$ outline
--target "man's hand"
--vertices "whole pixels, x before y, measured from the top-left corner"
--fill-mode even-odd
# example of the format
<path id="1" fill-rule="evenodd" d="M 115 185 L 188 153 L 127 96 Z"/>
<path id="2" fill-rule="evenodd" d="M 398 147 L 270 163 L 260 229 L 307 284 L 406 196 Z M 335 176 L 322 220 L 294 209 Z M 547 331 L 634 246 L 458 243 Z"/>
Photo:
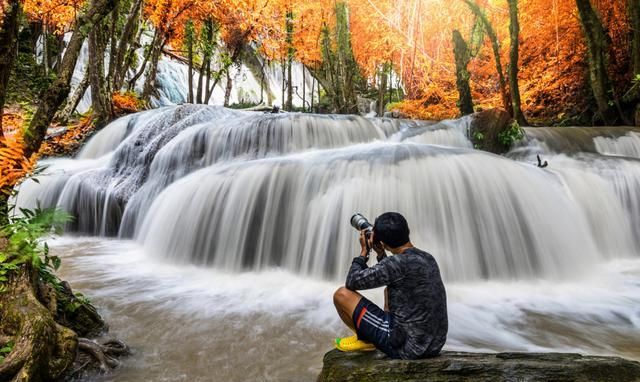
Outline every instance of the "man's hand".
<path id="1" fill-rule="evenodd" d="M 367 239 L 365 235 L 364 230 L 363 230 L 361 231 L 360 232 L 359 240 L 361 247 L 361 251 L 360 256 L 364 257 L 368 257 L 369 253 L 369 248 L 371 248 L 367 246 Z"/>
<path id="2" fill-rule="evenodd" d="M 374 234 L 372 233 L 369 239 L 369 247 L 373 249 L 376 252 L 378 261 L 379 261 L 383 258 L 386 257 L 386 253 L 382 244 L 380 241 L 375 240 Z"/>

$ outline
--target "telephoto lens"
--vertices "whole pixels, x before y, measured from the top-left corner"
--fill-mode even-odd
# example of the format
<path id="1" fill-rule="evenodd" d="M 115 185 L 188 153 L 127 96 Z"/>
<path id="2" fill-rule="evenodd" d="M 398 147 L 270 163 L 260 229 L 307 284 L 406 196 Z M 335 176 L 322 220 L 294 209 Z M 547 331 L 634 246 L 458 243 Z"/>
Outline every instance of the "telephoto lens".
<path id="1" fill-rule="evenodd" d="M 372 224 L 361 214 L 357 213 L 352 216 L 350 220 L 350 224 L 357 230 L 360 231 L 364 230 L 371 231 L 373 228 Z"/>

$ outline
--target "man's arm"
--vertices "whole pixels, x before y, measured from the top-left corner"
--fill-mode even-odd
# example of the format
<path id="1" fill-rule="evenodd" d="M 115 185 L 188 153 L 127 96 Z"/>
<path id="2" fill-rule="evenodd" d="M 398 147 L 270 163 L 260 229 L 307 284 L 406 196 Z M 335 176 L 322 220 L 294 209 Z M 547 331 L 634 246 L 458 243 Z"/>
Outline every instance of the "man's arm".
<path id="1" fill-rule="evenodd" d="M 386 258 L 372 267 L 367 266 L 365 257 L 361 256 L 354 258 L 348 274 L 345 286 L 350 290 L 354 290 L 370 289 L 387 285 L 404 277 L 399 259 L 394 257 Z"/>

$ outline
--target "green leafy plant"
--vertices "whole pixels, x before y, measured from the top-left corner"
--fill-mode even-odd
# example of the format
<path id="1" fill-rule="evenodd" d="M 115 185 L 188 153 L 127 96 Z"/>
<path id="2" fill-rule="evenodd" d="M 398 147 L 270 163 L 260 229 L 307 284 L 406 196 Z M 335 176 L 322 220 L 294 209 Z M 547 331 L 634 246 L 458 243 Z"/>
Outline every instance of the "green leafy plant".
<path id="1" fill-rule="evenodd" d="M 474 148 L 479 150 L 482 149 L 483 145 L 482 143 L 483 143 L 485 137 L 483 133 L 479 131 L 474 131 L 472 138 L 472 140 L 474 143 Z"/>
<path id="2" fill-rule="evenodd" d="M 83 294 L 77 291 L 74 295 L 75 299 L 72 299 L 65 304 L 63 304 L 65 311 L 69 313 L 73 313 L 83 306 L 88 306 L 92 305 L 91 301 Z"/>
<path id="3" fill-rule="evenodd" d="M 70 215 L 58 209 L 40 209 L 39 207 L 33 210 L 20 209 L 22 216 L 13 217 L 9 224 L 0 227 L 0 236 L 7 240 L 6 246 L 0 252 L 0 293 L 5 291 L 9 273 L 15 270 L 21 265 L 30 262 L 34 268 L 38 271 L 41 278 L 55 287 L 59 287 L 59 282 L 54 273 L 59 267 L 61 262 L 59 257 L 50 255 L 48 245 L 42 241 L 43 237 L 50 234 L 61 234 L 63 225 L 71 219 Z"/>
<path id="4" fill-rule="evenodd" d="M 524 138 L 524 133 L 517 122 L 514 121 L 509 128 L 502 131 L 498 134 L 498 141 L 506 147 L 510 147 L 516 142 Z"/>
<path id="5" fill-rule="evenodd" d="M 0 364 L 2 364 L 3 363 L 5 358 L 13 349 L 14 345 L 15 345 L 13 341 L 9 341 L 4 347 L 0 348 Z"/>

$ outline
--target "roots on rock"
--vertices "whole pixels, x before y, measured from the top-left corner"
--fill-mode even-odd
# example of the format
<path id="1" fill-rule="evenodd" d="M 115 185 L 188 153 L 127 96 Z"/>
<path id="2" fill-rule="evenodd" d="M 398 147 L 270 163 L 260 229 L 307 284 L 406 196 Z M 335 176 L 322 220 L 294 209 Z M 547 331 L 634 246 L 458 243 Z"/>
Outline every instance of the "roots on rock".
<path id="1" fill-rule="evenodd" d="M 78 343 L 79 354 L 75 361 L 73 374 L 76 375 L 92 371 L 97 368 L 100 372 L 106 372 L 119 366 L 120 362 L 117 357 L 129 354 L 129 349 L 126 344 L 116 339 L 109 340 L 101 344 L 93 340 L 85 338 L 79 338 Z"/>
<path id="2" fill-rule="evenodd" d="M 12 343 L 12 349 L 0 364 L 0 381 L 24 382 L 31 381 L 53 381 L 67 378 L 72 373 L 79 373 L 86 369 L 104 371 L 117 367 L 119 363 L 116 357 L 129 353 L 125 343 L 115 340 L 110 340 L 102 344 L 78 336 L 93 336 L 105 331 L 106 325 L 96 310 L 88 301 L 76 297 L 67 283 L 61 283 L 59 289 L 43 282 L 34 268 L 29 264 L 24 264 L 10 274 L 6 291 L 0 294 L 0 347 Z"/>

